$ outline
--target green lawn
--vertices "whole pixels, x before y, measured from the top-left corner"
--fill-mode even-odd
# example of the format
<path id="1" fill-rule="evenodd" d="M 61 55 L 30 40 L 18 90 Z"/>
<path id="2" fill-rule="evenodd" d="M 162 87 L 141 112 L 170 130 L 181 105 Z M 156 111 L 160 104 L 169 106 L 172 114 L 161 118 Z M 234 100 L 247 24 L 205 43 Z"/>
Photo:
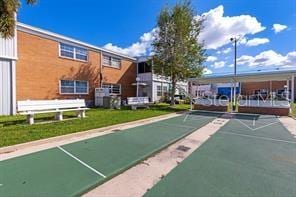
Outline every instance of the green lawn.
<path id="1" fill-rule="evenodd" d="M 176 105 L 175 107 L 171 107 L 166 104 L 158 104 L 150 107 L 150 109 L 129 110 L 129 109 L 114 110 L 104 109 L 94 109 L 88 110 L 86 114 L 88 118 L 82 119 L 73 119 L 65 121 L 52 123 L 28 125 L 26 122 L 26 116 L 0 116 L 0 147 L 2 147 L 16 144 L 42 139 L 72 133 L 98 128 L 131 121 L 162 115 L 174 112 L 181 111 L 189 109 L 189 105 Z M 38 122 L 53 120 L 54 114 L 40 114 L 36 116 L 35 121 Z M 74 118 L 74 113 L 65 113 L 64 118 Z"/>
<path id="2" fill-rule="evenodd" d="M 296 118 L 296 101 L 293 105 L 292 114 L 292 116 Z"/>

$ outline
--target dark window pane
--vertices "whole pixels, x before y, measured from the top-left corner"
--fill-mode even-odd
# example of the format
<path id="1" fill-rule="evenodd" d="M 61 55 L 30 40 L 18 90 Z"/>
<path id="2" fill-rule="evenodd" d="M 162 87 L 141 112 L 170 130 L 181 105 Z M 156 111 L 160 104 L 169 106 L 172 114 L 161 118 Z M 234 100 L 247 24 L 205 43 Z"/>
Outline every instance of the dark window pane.
<path id="1" fill-rule="evenodd" d="M 61 54 L 61 56 L 72 58 L 74 58 L 74 53 L 73 52 L 63 51 L 62 49 Z"/>

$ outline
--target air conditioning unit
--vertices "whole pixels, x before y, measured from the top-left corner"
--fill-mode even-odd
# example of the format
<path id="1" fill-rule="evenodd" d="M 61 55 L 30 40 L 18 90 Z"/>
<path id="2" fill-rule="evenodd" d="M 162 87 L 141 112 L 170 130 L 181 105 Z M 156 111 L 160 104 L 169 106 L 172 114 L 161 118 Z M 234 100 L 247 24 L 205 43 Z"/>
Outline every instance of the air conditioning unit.
<path id="1" fill-rule="evenodd" d="M 109 89 L 107 88 L 95 88 L 95 102 L 94 102 L 96 107 L 103 107 L 104 104 L 103 99 L 104 97 L 109 96 L 110 96 Z"/>

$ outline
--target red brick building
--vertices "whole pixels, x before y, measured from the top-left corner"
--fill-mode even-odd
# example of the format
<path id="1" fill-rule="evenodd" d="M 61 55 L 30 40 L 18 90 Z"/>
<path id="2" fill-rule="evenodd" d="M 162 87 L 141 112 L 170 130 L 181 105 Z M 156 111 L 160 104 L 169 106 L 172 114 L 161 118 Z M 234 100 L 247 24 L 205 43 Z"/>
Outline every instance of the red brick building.
<path id="1" fill-rule="evenodd" d="M 94 88 L 101 87 L 109 88 L 111 94 L 115 94 L 125 98 L 129 96 L 135 96 L 137 90 L 132 85 L 135 81 L 137 72 L 136 63 L 136 59 L 128 56 L 100 48 L 74 39 L 41 29 L 24 24 L 18 23 L 15 38 L 8 40 L 1 39 L 0 56 L 1 75 L 8 78 L 0 80 L 0 85 L 3 89 L 0 92 L 0 114 L 11 114 L 15 113 L 15 104 L 17 100 L 55 99 L 78 98 L 83 98 L 91 105 L 94 100 Z M 9 99 L 2 99 L 8 95 Z"/>

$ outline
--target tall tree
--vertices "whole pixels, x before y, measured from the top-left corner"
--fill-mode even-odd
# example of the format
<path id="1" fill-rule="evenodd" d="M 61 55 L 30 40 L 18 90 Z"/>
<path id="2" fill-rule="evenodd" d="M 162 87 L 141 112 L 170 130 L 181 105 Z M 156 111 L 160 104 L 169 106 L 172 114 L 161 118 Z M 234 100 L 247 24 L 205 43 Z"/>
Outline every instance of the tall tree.
<path id="1" fill-rule="evenodd" d="M 184 1 L 180 3 L 177 3 L 174 7 L 170 8 L 167 7 L 161 10 L 160 14 L 157 21 L 157 29 L 154 42 L 152 43 L 154 55 L 153 56 L 153 64 L 154 72 L 164 76 L 171 80 L 172 86 L 170 93 L 171 101 L 171 105 L 175 105 L 174 97 L 176 90 L 176 85 L 177 81 L 183 81 L 191 77 L 195 77 L 201 75 L 203 71 L 202 63 L 206 60 L 205 51 L 202 44 L 198 43 L 198 38 L 202 28 L 202 24 L 203 20 L 197 18 L 194 10 L 191 5 L 190 1 Z"/>
<path id="2" fill-rule="evenodd" d="M 0 0 L 0 36 L 5 38 L 9 38 L 14 36 L 14 31 L 16 23 L 15 14 L 17 11 L 21 3 L 20 4 L 20 0 Z M 26 3 L 29 4 L 34 4 L 38 1 L 36 0 L 26 0 Z"/>

